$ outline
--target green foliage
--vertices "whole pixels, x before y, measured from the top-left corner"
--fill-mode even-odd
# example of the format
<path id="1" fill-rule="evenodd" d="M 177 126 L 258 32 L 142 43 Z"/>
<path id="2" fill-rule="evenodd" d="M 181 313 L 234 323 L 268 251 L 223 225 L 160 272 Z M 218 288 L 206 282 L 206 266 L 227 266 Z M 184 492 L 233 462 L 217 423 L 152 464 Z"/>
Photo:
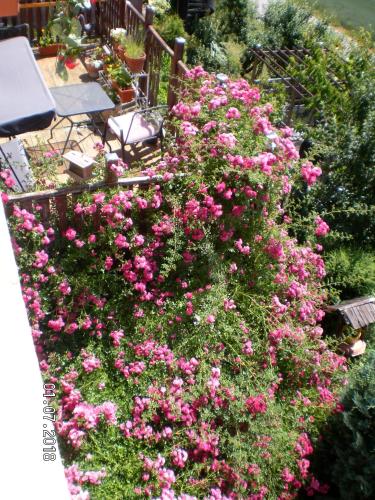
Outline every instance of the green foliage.
<path id="1" fill-rule="evenodd" d="M 314 21 L 311 6 L 304 2 L 300 2 L 296 3 L 289 0 L 274 0 L 268 6 L 263 18 L 259 21 L 252 19 L 249 24 L 247 40 L 247 45 L 251 48 L 259 45 L 272 48 L 290 48 L 306 46 L 310 46 L 312 41 L 315 44 L 325 40 L 327 35 L 327 23 L 324 21 Z M 242 58 L 243 71 L 246 73 L 252 62 L 252 55 L 250 51 L 245 51 Z"/>
<path id="2" fill-rule="evenodd" d="M 142 37 L 133 37 L 127 36 L 124 40 L 124 45 L 126 54 L 131 58 L 137 59 L 138 58 L 143 57 L 145 53 L 144 50 L 144 42 Z"/>
<path id="3" fill-rule="evenodd" d="M 53 17 L 50 24 L 50 31 L 53 37 L 65 46 L 60 52 L 59 56 L 56 63 L 56 71 L 62 79 L 67 80 L 68 74 L 66 64 L 69 60 L 74 59 L 80 54 L 82 47 L 83 39 L 82 34 L 82 27 L 77 17 L 79 13 L 84 6 L 84 0 L 69 0 L 65 2 L 58 0 L 55 9 Z"/>
<path id="4" fill-rule="evenodd" d="M 334 461 L 332 469 L 332 478 L 338 487 L 342 498 L 347 500 L 368 499 L 375 497 L 375 485 L 374 481 L 375 473 L 375 379 L 374 375 L 375 365 L 375 351 L 370 351 L 366 356 L 366 362 L 356 370 L 352 371 L 350 385 L 345 392 L 342 401 L 344 409 L 337 420 L 333 435 Z"/>
<path id="5" fill-rule="evenodd" d="M 364 295 L 370 295 L 375 293 L 375 253 L 369 251 L 367 252 L 359 248 L 341 247 L 326 253 L 325 260 L 328 277 L 326 281 L 333 299 L 340 297 L 343 299 Z"/>
<path id="6" fill-rule="evenodd" d="M 228 68 L 228 63 L 225 48 L 222 42 L 220 31 L 211 17 L 204 17 L 198 21 L 193 35 L 191 36 L 187 50 L 187 60 L 188 64 L 193 66 L 197 65 L 201 65 L 208 71 L 226 71 Z"/>
<path id="7" fill-rule="evenodd" d="M 171 2 L 168 0 L 149 0 L 148 3 L 150 5 L 155 9 L 155 13 L 156 17 L 161 18 L 170 11 L 171 7 Z"/>
<path id="8" fill-rule="evenodd" d="M 118 84 L 120 88 L 129 88 L 131 85 L 132 79 L 130 75 L 126 69 L 121 65 L 114 65 L 110 67 L 109 67 L 108 71 L 110 78 Z"/>
<path id="9" fill-rule="evenodd" d="M 323 39 L 327 29 L 327 25 L 325 21 L 321 21 L 313 20 L 313 15 L 311 5 L 305 2 L 294 2 L 290 0 L 272 0 L 268 6 L 262 19 L 261 29 L 253 34 L 249 33 L 249 45 L 259 44 L 270 47 L 277 48 L 285 47 L 290 48 L 304 46 L 308 40 L 313 40 L 316 42 Z"/>
<path id="10" fill-rule="evenodd" d="M 238 42 L 246 43 L 248 35 L 249 21 L 249 17 L 255 17 L 256 8 L 254 4 L 248 0 L 238 0 L 234 2 L 231 0 L 219 0 L 217 8 L 217 15 L 219 16 L 221 23 L 221 31 L 224 36 L 228 36 L 233 35 Z"/>
<path id="11" fill-rule="evenodd" d="M 46 28 L 41 29 L 41 35 L 38 40 L 38 46 L 41 47 L 45 47 L 56 43 L 57 41 L 55 36 L 53 36 L 50 30 L 50 28 L 47 24 Z"/>
<path id="12" fill-rule="evenodd" d="M 160 20 L 156 24 L 156 28 L 159 33 L 164 40 L 173 48 L 175 41 L 176 37 L 182 37 L 186 39 L 188 35 L 185 30 L 183 20 L 176 14 L 169 14 L 165 16 Z"/>
<path id="13" fill-rule="evenodd" d="M 301 128 L 305 136 L 312 138 L 313 146 L 309 157 L 323 169 L 322 181 L 304 194 L 300 201 L 295 198 L 299 215 L 305 215 L 314 211 L 325 215 L 336 234 L 336 244 L 340 243 L 344 234 L 346 239 L 350 239 L 357 245 L 373 246 L 375 242 L 375 67 L 372 43 L 365 37 L 362 43 L 348 48 L 345 53 L 342 48 L 325 52 L 319 47 L 314 49 L 306 60 L 306 67 L 293 66 L 293 75 L 311 91 L 312 97 L 306 99 L 307 106 L 315 112 L 315 127 L 309 127 L 302 123 Z"/>
<path id="14" fill-rule="evenodd" d="M 269 4 L 264 16 L 264 23 L 267 40 L 266 45 L 268 46 L 292 48 L 296 46 L 301 46 L 305 39 L 305 35 L 312 16 L 311 10 L 307 8 L 298 6 L 288 0 L 284 1 L 274 1 Z"/>
<path id="15" fill-rule="evenodd" d="M 171 59 L 168 53 L 163 52 L 161 59 L 159 87 L 158 90 L 158 98 L 157 100 L 158 104 L 167 104 L 168 91 Z"/>

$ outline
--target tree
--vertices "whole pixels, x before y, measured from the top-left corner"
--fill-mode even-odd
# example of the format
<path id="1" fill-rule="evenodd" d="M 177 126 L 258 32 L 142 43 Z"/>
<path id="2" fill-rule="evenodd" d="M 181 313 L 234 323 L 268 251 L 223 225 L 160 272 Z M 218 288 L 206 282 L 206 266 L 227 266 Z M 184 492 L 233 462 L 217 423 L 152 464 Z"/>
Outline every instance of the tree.
<path id="1" fill-rule="evenodd" d="M 247 41 L 249 26 L 249 20 L 250 16 L 254 17 L 255 13 L 255 8 L 253 3 L 248 0 L 238 0 L 234 2 L 230 0 L 221 0 L 218 4 L 218 15 L 220 16 L 221 24 L 221 30 L 223 35 L 234 35 L 238 42 L 246 43 Z"/>

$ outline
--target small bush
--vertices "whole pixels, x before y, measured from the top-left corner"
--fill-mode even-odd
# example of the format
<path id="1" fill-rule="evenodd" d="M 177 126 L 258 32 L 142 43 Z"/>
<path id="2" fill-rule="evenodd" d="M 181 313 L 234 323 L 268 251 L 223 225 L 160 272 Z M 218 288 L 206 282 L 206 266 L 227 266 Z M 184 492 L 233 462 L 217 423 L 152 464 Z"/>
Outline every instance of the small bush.
<path id="1" fill-rule="evenodd" d="M 249 29 L 249 22 L 250 18 L 255 16 L 256 9 L 253 3 L 248 0 L 238 0 L 234 2 L 231 0 L 220 0 L 218 3 L 218 13 L 221 23 L 221 30 L 223 35 L 234 35 L 238 42 L 246 43 Z"/>
<path id="2" fill-rule="evenodd" d="M 187 51 L 187 61 L 189 65 L 201 65 L 208 71 L 228 71 L 228 60 L 225 48 L 221 39 L 222 38 L 218 28 L 212 18 L 206 17 L 199 20 L 196 25 L 194 33 L 191 37 Z"/>
<path id="3" fill-rule="evenodd" d="M 275 2 L 271 2 L 266 11 L 264 17 L 264 24 L 269 39 L 268 43 L 275 46 L 292 48 L 303 44 L 305 33 L 311 20 L 311 11 L 307 8 L 298 6 L 289 1 L 279 1 Z"/>
<path id="4" fill-rule="evenodd" d="M 340 415 L 334 435 L 334 447 L 335 460 L 332 471 L 332 477 L 339 489 L 341 498 L 348 500 L 367 499 L 375 497 L 375 381 L 374 373 L 375 365 L 375 351 L 370 351 L 366 361 L 352 376 L 352 380 L 342 399 L 344 410 Z"/>
<path id="5" fill-rule="evenodd" d="M 331 251 L 326 254 L 326 266 L 328 275 L 327 279 L 327 283 L 334 299 L 339 296 L 343 299 L 364 295 L 369 295 L 375 292 L 375 255 L 371 252 L 356 248 L 348 248 L 342 247 Z"/>
<path id="6" fill-rule="evenodd" d="M 181 18 L 176 14 L 171 14 L 164 16 L 161 20 L 157 22 L 156 27 L 162 38 L 167 42 L 169 46 L 173 47 L 176 37 L 183 37 L 186 39 L 188 35 L 187 34 L 184 28 L 184 24 Z"/>

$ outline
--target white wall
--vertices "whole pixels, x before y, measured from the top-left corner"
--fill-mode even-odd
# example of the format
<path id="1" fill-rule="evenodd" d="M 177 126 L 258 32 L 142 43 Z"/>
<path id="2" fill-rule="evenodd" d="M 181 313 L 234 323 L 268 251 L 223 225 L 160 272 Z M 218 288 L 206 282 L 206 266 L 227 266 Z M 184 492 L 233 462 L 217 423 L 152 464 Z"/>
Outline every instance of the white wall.
<path id="1" fill-rule="evenodd" d="M 48 429 L 52 429 L 52 423 L 43 419 L 43 385 L 22 295 L 3 207 L 0 200 L 0 388 L 0 462 L 1 466 L 0 497 L 7 500 L 67 500 L 69 496 L 59 453 L 57 452 L 55 461 L 43 461 L 43 424 L 47 423 Z"/>

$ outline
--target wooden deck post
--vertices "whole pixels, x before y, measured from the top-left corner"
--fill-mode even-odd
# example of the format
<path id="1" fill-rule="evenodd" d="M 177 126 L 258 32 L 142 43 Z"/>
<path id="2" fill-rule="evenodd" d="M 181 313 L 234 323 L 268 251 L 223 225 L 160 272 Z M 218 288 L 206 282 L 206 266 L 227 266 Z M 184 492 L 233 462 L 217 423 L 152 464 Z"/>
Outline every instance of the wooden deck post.
<path id="1" fill-rule="evenodd" d="M 125 12 L 126 0 L 120 0 L 120 5 L 119 16 L 120 26 L 125 27 L 126 27 L 125 18 Z"/>
<path id="2" fill-rule="evenodd" d="M 148 78 L 140 78 L 140 86 L 142 93 L 148 97 L 150 96 L 147 95 L 150 77 L 151 77 L 150 73 L 151 41 L 151 34 L 148 28 L 153 25 L 153 20 L 155 11 L 154 7 L 147 5 L 145 13 L 145 21 L 144 25 L 145 33 L 145 52 L 146 56 L 145 67 L 145 72 L 148 73 Z"/>
<path id="3" fill-rule="evenodd" d="M 141 13 L 142 13 L 142 9 L 143 1 L 141 0 L 130 0 L 130 1 L 137 10 Z"/>
<path id="4" fill-rule="evenodd" d="M 117 164 L 119 160 L 117 153 L 107 153 L 105 156 L 106 173 L 105 178 L 105 182 L 110 185 L 116 185 L 118 182 L 118 178 L 117 176 L 110 168 L 112 164 Z"/>
<path id="5" fill-rule="evenodd" d="M 183 37 L 179 37 L 175 39 L 174 50 L 174 54 L 171 63 L 170 75 L 167 104 L 170 110 L 175 104 L 177 99 L 176 92 L 179 84 L 178 79 L 178 63 L 182 58 L 186 41 Z"/>
<path id="6" fill-rule="evenodd" d="M 155 11 L 154 7 L 153 7 L 149 5 L 146 6 L 145 19 L 145 29 L 147 30 L 148 27 L 153 24 L 153 20 L 155 12 Z"/>

